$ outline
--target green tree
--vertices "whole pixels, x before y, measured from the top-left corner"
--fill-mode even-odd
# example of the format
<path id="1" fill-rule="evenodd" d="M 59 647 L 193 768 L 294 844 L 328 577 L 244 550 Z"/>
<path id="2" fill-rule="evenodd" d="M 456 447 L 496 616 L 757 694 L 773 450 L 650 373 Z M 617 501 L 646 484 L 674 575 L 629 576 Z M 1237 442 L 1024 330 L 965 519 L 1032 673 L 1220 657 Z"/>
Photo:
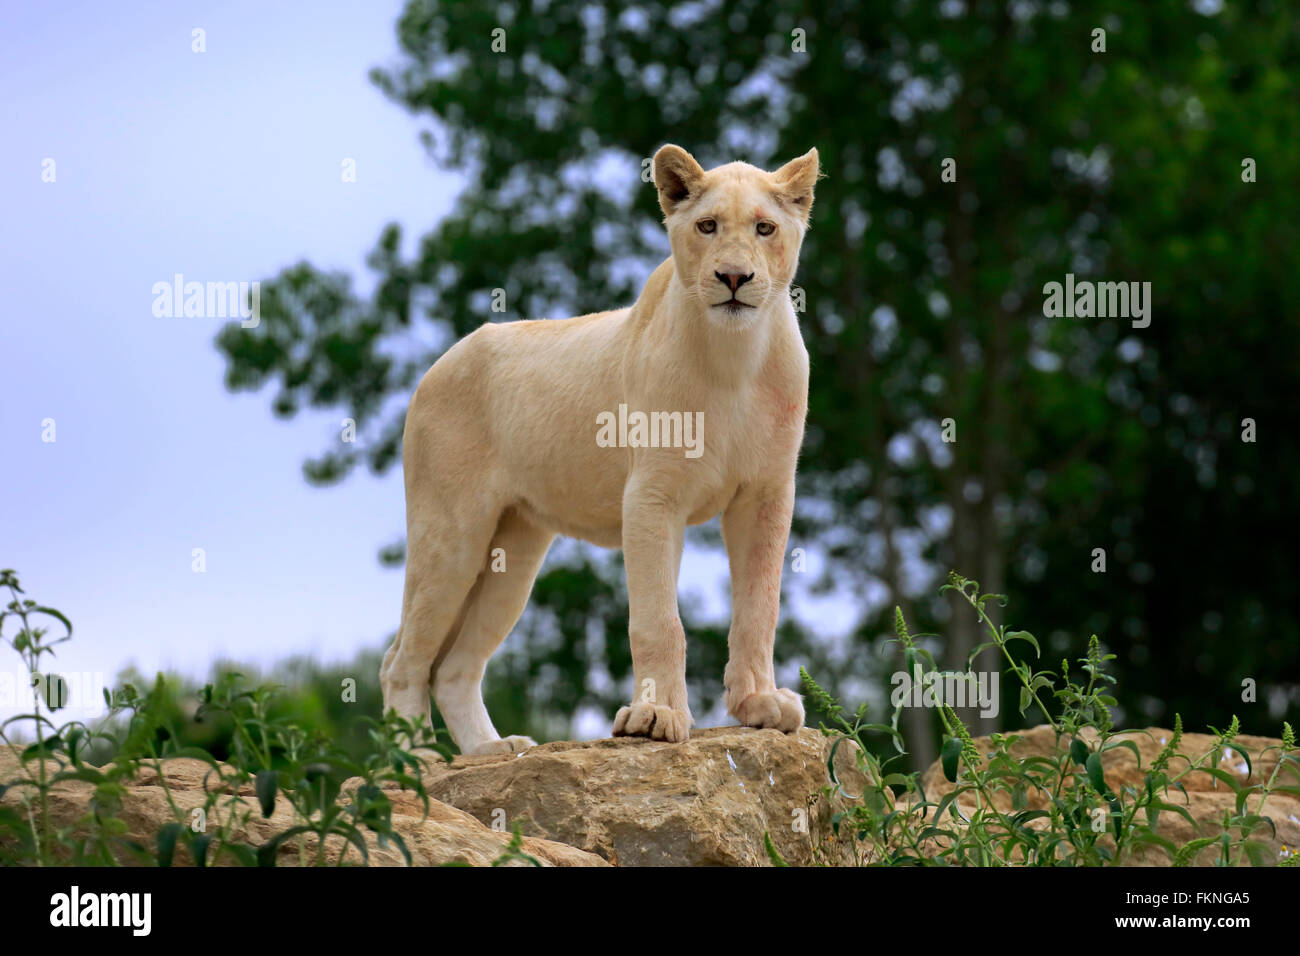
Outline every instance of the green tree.
<path id="1" fill-rule="evenodd" d="M 852 681 L 879 681 L 899 663 L 879 653 L 895 606 L 942 635 L 945 663 L 964 669 L 977 624 L 954 603 L 929 597 L 948 567 L 1013 596 L 1028 627 L 1051 636 L 1048 657 L 1073 656 L 1094 630 L 1115 653 L 1129 720 L 1161 720 L 1177 709 L 1209 721 L 1240 707 L 1239 682 L 1251 676 L 1275 708 L 1243 716 L 1246 728 L 1271 726 L 1300 683 L 1295 551 L 1277 540 L 1297 509 L 1285 479 L 1294 469 L 1297 276 L 1279 253 L 1296 246 L 1296 18 L 1280 3 L 1234 5 L 1116 2 L 1103 11 L 1069 2 L 723 2 L 632 8 L 605 2 L 512 3 L 489 8 L 411 0 L 398 23 L 402 60 L 371 75 L 382 91 L 432 126 L 421 134 L 432 156 L 468 177 L 454 209 L 404 257 L 399 227 L 385 228 L 368 260 L 380 281 L 372 297 L 357 296 L 349 277 L 297 263 L 268 284 L 258 330 L 229 326 L 218 338 L 232 389 L 275 385 L 274 411 L 286 417 L 305 405 L 342 409 L 359 423 L 361 440 L 306 463 L 310 481 L 339 481 L 361 462 L 381 472 L 397 461 L 406 396 L 441 350 L 485 321 L 576 314 L 628 303 L 667 248 L 645 162 L 664 141 L 686 145 L 706 166 L 738 158 L 768 167 L 817 145 L 825 170 L 798 280 L 813 374 L 793 545 L 827 558 L 809 591 L 846 595 L 859 614 L 848 641 L 828 642 L 813 622 L 787 616 L 778 640 L 778 660 L 808 666 L 837 695 Z M 527 640 L 489 670 L 489 708 L 554 732 L 580 706 L 612 710 L 627 694 L 626 606 L 617 562 L 583 548 L 565 548 L 548 563 L 523 626 Z M 1045 317 L 1042 286 L 1065 277 L 1151 282 L 1153 322 L 1138 330 L 1126 319 Z M 726 624 L 687 617 L 694 694 L 707 710 L 717 698 Z M 930 715 L 910 712 L 917 760 L 933 757 Z M 1259 443 L 1241 442 L 1241 418 L 1259 422 Z M 1241 181 L 1243 157 L 1257 160 L 1257 182 Z M 491 289 L 504 289 L 507 313 L 490 311 Z M 719 545 L 707 528 L 689 538 L 695 548 Z M 1106 573 L 1092 571 L 1094 548 L 1106 550 Z"/>

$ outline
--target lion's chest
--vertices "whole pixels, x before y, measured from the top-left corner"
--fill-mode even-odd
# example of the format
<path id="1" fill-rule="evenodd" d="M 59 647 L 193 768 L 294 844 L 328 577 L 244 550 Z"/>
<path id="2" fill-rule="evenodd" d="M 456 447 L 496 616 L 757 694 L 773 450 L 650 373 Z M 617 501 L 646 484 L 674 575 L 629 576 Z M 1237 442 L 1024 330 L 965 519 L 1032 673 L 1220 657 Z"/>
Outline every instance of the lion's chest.
<path id="1" fill-rule="evenodd" d="M 754 390 L 743 402 L 707 410 L 703 416 L 704 434 L 699 458 L 692 462 L 683 461 L 680 474 L 688 491 L 689 524 L 705 522 L 724 510 L 742 486 L 758 483 L 780 484 L 790 479 L 803 433 L 806 406 L 799 392 L 770 384 Z"/>

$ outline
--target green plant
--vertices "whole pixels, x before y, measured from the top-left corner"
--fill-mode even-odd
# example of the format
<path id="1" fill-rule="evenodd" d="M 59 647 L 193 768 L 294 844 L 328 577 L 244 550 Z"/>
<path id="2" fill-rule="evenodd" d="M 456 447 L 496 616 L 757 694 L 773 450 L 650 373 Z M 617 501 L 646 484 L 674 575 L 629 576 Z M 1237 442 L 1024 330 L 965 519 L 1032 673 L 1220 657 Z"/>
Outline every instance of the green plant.
<path id="1" fill-rule="evenodd" d="M 502 866 L 514 861 L 521 861 L 529 865 L 537 867 L 543 866 L 540 861 L 523 850 L 522 845 L 523 834 L 520 823 L 516 821 L 511 828 L 512 836 L 498 858 L 491 863 L 493 867 Z"/>
<path id="2" fill-rule="evenodd" d="M 8 590 L 11 599 L 0 613 L 0 637 L 20 656 L 34 691 L 31 712 L 18 714 L 0 724 L 0 742 L 18 756 L 20 775 L 0 782 L 0 797 L 11 796 L 0 808 L 0 861 L 10 863 L 91 865 L 117 862 L 120 855 L 147 857 L 147 849 L 125 836 L 126 827 L 119 815 L 125 780 L 134 775 L 130 759 L 101 772 L 84 765 L 83 754 L 101 734 L 78 721 L 56 724 L 52 715 L 63 706 L 66 683 L 57 675 L 42 672 L 45 657 L 54 655 L 54 647 L 71 639 L 72 625 L 62 613 L 26 598 L 13 569 L 0 570 L 0 586 Z M 95 786 L 85 814 L 76 820 L 54 821 L 49 798 L 55 785 L 67 780 L 82 780 Z M 142 701 L 133 691 L 105 696 L 112 718 L 139 707 Z M 23 748 L 12 739 L 12 730 L 29 720 L 36 740 Z M 51 639 L 49 628 L 36 623 L 41 617 L 59 622 L 65 634 Z M 16 618 L 19 626 L 12 638 L 4 635 L 5 622 Z"/>
<path id="3" fill-rule="evenodd" d="M 421 796 L 427 814 L 428 798 L 419 774 L 422 759 L 413 752 L 418 749 L 433 750 L 446 759 L 451 753 L 424 721 L 417 724 L 389 712 L 382 721 L 358 717 L 368 730 L 371 746 L 368 754 L 359 759 L 349 756 L 321 733 L 301 729 L 291 715 L 272 716 L 277 687 L 243 688 L 240 674 L 228 674 L 203 688 L 199 717 L 227 719 L 234 731 L 230 757 L 222 763 L 196 747 L 177 750 L 174 755 L 194 757 L 211 764 L 215 786 L 207 788 L 206 815 L 215 810 L 221 825 L 215 834 L 196 834 L 184 827 L 169 832 L 186 839 L 196 860 L 206 857 L 214 842 L 217 853 L 228 849 L 241 864 L 275 865 L 281 845 L 295 840 L 299 865 L 324 865 L 328 837 L 339 837 L 355 848 L 362 863 L 370 859 L 363 831 L 375 833 L 380 848 L 393 843 L 410 863 L 410 854 L 401 835 L 392 829 L 392 805 L 382 785 L 390 781 Z M 237 794 L 252 787 L 263 818 L 271 817 L 281 796 L 288 803 L 293 823 L 257 847 L 254 853 L 229 837 L 247 822 L 251 809 Z M 353 777 L 362 780 L 349 796 L 342 792 L 342 784 Z M 340 852 L 335 863 L 342 866 L 348 855 Z"/>
<path id="4" fill-rule="evenodd" d="M 411 862 L 403 837 L 392 828 L 392 806 L 384 784 L 415 792 L 429 806 L 419 769 L 429 752 L 448 760 L 451 751 L 425 721 L 412 722 L 390 712 L 381 720 L 357 717 L 370 742 L 362 757 L 351 756 L 318 731 L 309 730 L 275 707 L 278 687 L 243 688 L 239 674 L 228 674 L 202 689 L 199 717 L 227 721 L 233 730 L 229 756 L 221 761 L 203 748 L 179 745 L 169 727 L 171 694 L 161 674 L 144 695 L 131 682 L 104 695 L 108 711 L 94 728 L 78 720 L 57 724 L 53 715 L 62 705 L 66 687 L 61 678 L 41 671 L 46 657 L 71 636 L 73 626 L 62 613 L 26 598 L 14 570 L 0 571 L 0 583 L 12 598 L 0 616 L 0 637 L 20 655 L 38 693 L 30 710 L 0 723 L 0 741 L 17 759 L 17 775 L 0 783 L 0 863 L 14 865 L 117 865 L 132 861 L 171 866 L 178 846 L 184 846 L 197 866 L 214 865 L 224 860 L 243 865 L 275 865 L 284 844 L 296 847 L 298 863 L 322 865 L 330 836 L 346 841 L 335 862 L 368 862 L 367 832 L 383 847 L 391 843 Z M 120 811 L 129 786 L 146 769 L 154 771 L 175 819 L 159 828 L 154 847 L 131 838 Z M 201 807 L 181 807 L 168 782 L 166 762 L 189 757 L 208 764 Z M 50 798 L 55 787 L 73 780 L 94 787 L 86 812 L 75 819 L 57 820 Z M 256 846 L 241 839 L 254 812 L 270 819 L 282 798 L 290 809 L 290 823 Z M 18 745 L 13 731 L 30 721 L 35 742 Z M 503 850 L 502 860 L 528 857 L 517 838 Z M 90 752 L 111 752 L 112 761 L 97 767 L 87 759 Z M 51 639 L 41 617 L 59 622 L 65 633 Z M 19 626 L 12 638 L 4 635 L 4 623 L 14 618 Z M 341 790 L 345 780 L 361 781 L 346 794 Z M 240 794 L 253 791 L 255 804 Z"/>
<path id="5" fill-rule="evenodd" d="M 1095 634 L 1078 664 L 1083 677 L 1072 677 L 1068 661 L 1062 661 L 1059 674 L 1039 669 L 1012 653 L 1013 643 L 1042 655 L 1034 635 L 993 623 L 986 609 L 989 601 L 1007 602 L 1002 595 L 980 594 L 977 583 L 953 573 L 944 589 L 957 591 L 970 605 L 990 639 L 972 650 L 967 668 L 981 651 L 996 647 L 1019 688 L 1019 713 L 1040 712 L 1053 731 L 1055 744 L 1050 753 L 1021 756 L 1013 752 L 1020 735 L 993 734 L 984 753 L 951 707 L 940 708 L 945 732 L 939 761 L 951 789 L 934 799 L 925 793 L 920 774 L 890 771 L 906 750 L 898 725 L 902 702 L 896 704 L 890 725 L 869 722 L 864 704 L 851 716 L 802 669 L 800 674 L 811 701 L 828 717 L 821 730 L 835 739 L 827 766 L 845 807 L 831 818 L 836 835 L 848 838 L 859 863 L 898 865 L 1102 865 L 1120 863 L 1142 847 L 1158 846 L 1175 866 L 1191 864 L 1206 847 L 1218 845 L 1217 863 L 1231 866 L 1243 857 L 1256 866 L 1271 862 L 1266 844 L 1251 835 L 1276 828 L 1263 810 L 1274 793 L 1300 794 L 1300 788 L 1278 782 L 1283 766 L 1300 767 L 1293 729 L 1284 723 L 1282 740 L 1274 767 L 1267 780 L 1250 785 L 1217 765 L 1229 751 L 1245 761 L 1247 781 L 1254 775 L 1251 755 L 1235 741 L 1239 725 L 1235 716 L 1206 752 L 1194 757 L 1182 753 L 1182 716 L 1176 716 L 1173 736 L 1144 771 L 1138 745 L 1114 730 L 1110 710 L 1117 702 L 1108 692 L 1115 679 L 1105 671 L 1114 655 L 1103 654 Z M 1219 835 L 1197 837 L 1179 847 L 1157 831 L 1160 813 L 1180 814 L 1198 830 L 1195 820 L 1173 792 L 1188 800 L 1184 780 L 1194 773 L 1207 773 L 1235 793 L 1235 810 L 1224 812 Z M 908 674 L 943 676 L 896 608 L 895 629 Z M 1103 755 L 1122 747 L 1131 751 L 1143 773 L 1141 786 L 1110 787 L 1103 772 Z M 848 793 L 836 770 L 835 753 L 845 743 L 854 749 L 857 769 L 866 783 L 860 794 Z M 888 734 L 898 753 L 881 759 L 867 745 L 867 735 Z M 1176 774 L 1170 767 L 1176 757 L 1187 765 Z"/>

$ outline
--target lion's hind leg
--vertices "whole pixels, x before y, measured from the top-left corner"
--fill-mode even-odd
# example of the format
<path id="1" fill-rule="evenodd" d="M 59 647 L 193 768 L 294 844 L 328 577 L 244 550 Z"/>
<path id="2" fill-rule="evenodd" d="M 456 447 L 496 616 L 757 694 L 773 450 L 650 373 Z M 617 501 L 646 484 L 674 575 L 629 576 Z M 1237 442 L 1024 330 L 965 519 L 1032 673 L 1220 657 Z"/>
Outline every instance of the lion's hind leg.
<path id="1" fill-rule="evenodd" d="M 448 650 L 437 665 L 432 688 L 438 708 L 454 740 L 464 753 L 515 753 L 536 745 L 530 738 L 519 736 L 500 737 L 487 712 L 482 698 L 481 683 L 488 660 L 510 632 L 522 614 L 541 564 L 553 538 L 553 533 L 540 529 L 513 510 L 507 510 L 500 520 L 487 552 L 482 572 L 470 595 L 462 622 Z"/>

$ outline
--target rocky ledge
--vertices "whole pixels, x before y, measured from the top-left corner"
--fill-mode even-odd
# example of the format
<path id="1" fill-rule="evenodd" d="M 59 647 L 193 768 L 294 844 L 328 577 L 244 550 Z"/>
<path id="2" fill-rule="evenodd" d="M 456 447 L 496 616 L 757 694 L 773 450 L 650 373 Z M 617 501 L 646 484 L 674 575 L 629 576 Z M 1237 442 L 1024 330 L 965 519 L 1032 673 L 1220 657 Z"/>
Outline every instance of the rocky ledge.
<path id="1" fill-rule="evenodd" d="M 548 866 L 768 866 L 764 835 L 790 865 L 847 865 L 853 862 L 850 846 L 834 837 L 830 821 L 843 798 L 832 793 L 827 769 L 833 742 L 810 727 L 789 735 L 773 730 L 726 727 L 696 731 L 687 743 L 671 744 L 634 737 L 545 744 L 516 755 L 457 757 L 451 764 L 429 759 L 423 779 L 432 798 L 428 815 L 413 792 L 390 788 L 394 827 L 404 837 L 416 865 L 489 864 L 500 856 L 516 823 L 524 835 L 522 851 Z M 178 758 L 164 763 L 166 790 L 154 770 L 144 770 L 128 785 L 122 813 L 128 836 L 148 846 L 160 827 L 177 819 L 167 795 L 184 814 L 201 805 L 214 777 L 208 764 Z M 1157 832 L 1180 847 L 1195 836 L 1217 836 L 1223 814 L 1236 808 L 1233 790 L 1213 775 L 1193 772 L 1181 779 L 1186 791 L 1165 797 L 1188 812 L 1162 812 Z M 1265 858 L 1281 861 L 1300 846 L 1300 800 L 1292 792 L 1271 795 L 1267 810 L 1276 828 L 1261 827 L 1253 836 L 1266 842 Z M 1276 766 L 1276 739 L 1242 736 L 1234 741 L 1252 755 L 1252 767 L 1230 750 L 1217 761 L 1217 768 L 1250 785 L 1267 781 Z M 287 803 L 281 796 L 270 819 L 263 819 L 251 790 L 231 796 L 251 811 L 235 838 L 258 845 L 294 824 Z M 94 790 L 90 783 L 68 781 L 56 787 L 51 804 L 56 826 L 74 826 L 86 815 Z M 1134 753 L 1126 746 L 1112 748 L 1103 755 L 1104 776 L 1111 789 L 1142 785 Z M 1053 752 L 1056 743 L 1050 726 L 1020 731 L 1012 752 L 1022 758 Z M 1143 767 L 1150 766 L 1171 732 L 1152 727 L 1120 736 L 1138 749 Z M 861 783 L 846 745 L 833 754 L 841 780 L 855 793 Z M 404 865 L 403 858 L 392 845 L 381 848 L 368 836 L 371 865 Z M 1213 748 L 1214 737 L 1186 733 L 1179 750 L 1197 757 Z M 922 778 L 932 801 L 952 788 L 936 764 Z M 1137 865 L 1168 865 L 1168 856 L 1156 847 L 1145 847 L 1130 862 Z M 315 848 L 290 839 L 279 849 L 284 865 Z M 18 775 L 17 758 L 0 747 L 0 782 Z M 324 859 L 334 863 L 345 846 L 331 837 Z M 1294 767 L 1284 767 L 1279 784 L 1297 786 Z M 1210 846 L 1194 862 L 1212 865 L 1215 848 Z M 12 806 L 19 792 L 12 788 L 0 801 Z M 1173 777 L 1187 764 L 1176 758 L 1169 769 Z M 988 738 L 976 739 L 981 752 L 991 749 Z M 176 863 L 191 862 L 178 847 Z M 1259 798 L 1252 795 L 1245 804 L 1254 809 Z M 343 788 L 346 794 L 360 781 L 350 781 Z M 1030 793 L 1028 807 L 1042 798 Z"/>

